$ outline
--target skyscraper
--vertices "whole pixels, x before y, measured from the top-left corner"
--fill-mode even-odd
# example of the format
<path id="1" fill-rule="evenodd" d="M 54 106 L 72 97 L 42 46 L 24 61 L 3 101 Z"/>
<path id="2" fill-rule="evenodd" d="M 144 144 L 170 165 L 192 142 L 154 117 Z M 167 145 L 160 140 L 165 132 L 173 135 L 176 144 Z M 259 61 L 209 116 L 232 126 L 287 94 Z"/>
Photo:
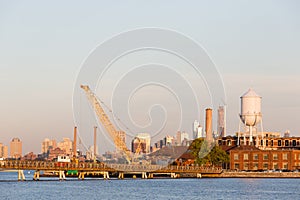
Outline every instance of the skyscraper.
<path id="1" fill-rule="evenodd" d="M 47 138 L 45 138 L 41 145 L 41 153 L 46 153 L 51 149 L 55 149 L 57 147 L 56 140 L 51 140 Z"/>
<path id="2" fill-rule="evenodd" d="M 18 158 L 22 157 L 22 143 L 20 139 L 18 138 L 13 138 L 11 142 L 10 143 L 10 157 L 13 158 Z"/>
<path id="3" fill-rule="evenodd" d="M 196 119 L 193 124 L 193 138 L 195 139 L 199 138 L 197 137 L 198 135 L 198 128 L 200 124 L 199 123 Z"/>
<path id="4" fill-rule="evenodd" d="M 218 112 L 217 131 L 218 136 L 225 137 L 226 135 L 226 110 L 225 106 L 219 106 L 218 111 Z"/>
<path id="5" fill-rule="evenodd" d="M 73 148 L 73 143 L 71 139 L 69 138 L 63 138 L 63 141 L 59 142 L 57 146 L 62 150 L 64 150 L 67 155 L 71 155 Z"/>
<path id="6" fill-rule="evenodd" d="M 8 147 L 6 146 L 1 143 L 0 144 L 0 158 L 7 158 L 8 156 Z"/>

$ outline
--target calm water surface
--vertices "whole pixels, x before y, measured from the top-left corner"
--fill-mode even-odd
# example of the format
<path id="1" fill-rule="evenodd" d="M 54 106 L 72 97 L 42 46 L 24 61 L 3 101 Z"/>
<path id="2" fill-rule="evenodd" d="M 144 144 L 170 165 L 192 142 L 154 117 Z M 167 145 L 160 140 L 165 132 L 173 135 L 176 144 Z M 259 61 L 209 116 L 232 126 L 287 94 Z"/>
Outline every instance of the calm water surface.
<path id="1" fill-rule="evenodd" d="M 79 181 L 76 179 L 69 179 L 66 181 L 57 181 L 57 178 L 41 178 L 41 181 L 31 181 L 32 175 L 26 174 L 27 181 L 21 182 L 17 182 L 17 173 L 10 172 L 8 173 L 0 172 L 0 199 L 91 199 L 286 199 L 300 199 L 300 179 L 210 179 L 152 179 L 146 180 L 138 179 L 112 180 L 92 179 L 87 179 L 83 181 Z"/>

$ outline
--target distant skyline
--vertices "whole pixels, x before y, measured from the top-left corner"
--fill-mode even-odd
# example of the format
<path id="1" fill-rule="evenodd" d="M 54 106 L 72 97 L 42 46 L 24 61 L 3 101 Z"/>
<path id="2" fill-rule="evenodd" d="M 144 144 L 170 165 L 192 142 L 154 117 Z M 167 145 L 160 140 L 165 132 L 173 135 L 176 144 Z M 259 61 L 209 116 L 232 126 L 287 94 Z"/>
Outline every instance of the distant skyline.
<path id="1" fill-rule="evenodd" d="M 99 1 L 91 3 L 76 1 L 59 1 L 44 2 L 30 1 L 0 1 L 0 89 L 1 93 L 0 104 L 0 142 L 8 146 L 12 138 L 17 137 L 23 141 L 23 154 L 32 151 L 40 154 L 41 142 L 46 138 L 55 139 L 59 141 L 64 137 L 72 138 L 74 125 L 72 109 L 72 98 L 74 82 L 82 64 L 92 50 L 108 38 L 121 32 L 142 27 L 160 27 L 178 31 L 194 39 L 205 49 L 219 70 L 224 82 L 227 100 L 227 134 L 232 135 L 238 130 L 240 107 L 240 96 L 251 87 L 262 97 L 263 126 L 265 131 L 284 132 L 288 129 L 293 136 L 300 136 L 299 118 L 300 108 L 300 62 L 299 58 L 300 46 L 300 2 L 295 0 L 283 1 L 192 1 L 188 3 L 180 1 L 153 1 L 149 2 L 133 1 L 123 1 L 118 3 Z M 197 119 L 203 127 L 206 103 L 199 108 L 199 118 L 191 120 L 189 130 L 185 130 L 192 134 L 192 123 Z M 216 117 L 213 122 L 216 126 Z M 92 137 L 92 126 L 90 133 Z"/>

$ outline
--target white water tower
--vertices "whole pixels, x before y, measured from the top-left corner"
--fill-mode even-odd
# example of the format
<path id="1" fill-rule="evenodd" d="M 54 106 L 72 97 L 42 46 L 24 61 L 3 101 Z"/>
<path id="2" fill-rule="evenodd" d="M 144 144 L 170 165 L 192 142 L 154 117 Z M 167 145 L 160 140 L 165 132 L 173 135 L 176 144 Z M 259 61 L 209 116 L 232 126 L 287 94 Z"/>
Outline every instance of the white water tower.
<path id="1" fill-rule="evenodd" d="M 245 127 L 249 132 L 250 145 L 251 144 L 253 144 L 253 128 L 262 121 L 261 104 L 262 97 L 257 94 L 254 90 L 250 88 L 245 94 L 240 97 L 241 99 L 241 111 L 240 118 L 243 123 Z M 245 135 L 247 131 L 245 131 L 244 138 L 244 143 L 245 141 Z M 259 142 L 257 139 L 257 143 Z M 258 138 L 258 137 L 259 136 L 255 137 Z"/>

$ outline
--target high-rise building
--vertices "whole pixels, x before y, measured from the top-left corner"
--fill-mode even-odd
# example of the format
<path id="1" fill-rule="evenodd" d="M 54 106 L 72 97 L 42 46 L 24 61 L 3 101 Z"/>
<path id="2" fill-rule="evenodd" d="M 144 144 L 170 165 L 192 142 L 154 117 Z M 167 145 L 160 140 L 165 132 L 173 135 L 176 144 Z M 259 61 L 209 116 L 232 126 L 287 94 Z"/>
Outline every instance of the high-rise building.
<path id="1" fill-rule="evenodd" d="M 194 138 L 195 139 L 203 137 L 205 137 L 203 130 L 203 128 L 200 124 L 197 128 L 197 132 Z"/>
<path id="2" fill-rule="evenodd" d="M 184 139 L 189 140 L 189 136 L 187 132 L 183 131 L 181 134 L 181 142 L 180 143 L 182 144 L 183 140 L 186 140 Z"/>
<path id="3" fill-rule="evenodd" d="M 45 138 L 41 145 L 41 153 L 49 153 L 47 152 L 51 149 L 55 149 L 57 146 L 56 140 L 51 140 L 47 138 Z"/>
<path id="4" fill-rule="evenodd" d="M 138 150 L 139 152 L 140 153 L 147 153 L 146 150 L 146 142 L 137 137 L 135 137 L 132 141 L 131 146 L 132 144 L 132 151 L 133 153 L 137 153 Z"/>
<path id="5" fill-rule="evenodd" d="M 3 159 L 8 158 L 8 146 L 4 145 L 1 143 L 0 144 L 0 158 L 5 158 Z"/>
<path id="6" fill-rule="evenodd" d="M 10 157 L 13 158 L 18 158 L 22 157 L 22 141 L 18 138 L 13 138 L 11 142 L 10 143 Z"/>
<path id="7" fill-rule="evenodd" d="M 69 138 L 63 138 L 63 141 L 59 142 L 57 145 L 61 150 L 66 151 L 64 152 L 68 155 L 71 155 L 73 148 L 73 143 L 71 139 Z"/>
<path id="8" fill-rule="evenodd" d="M 198 133 L 198 128 L 200 124 L 199 123 L 196 119 L 193 124 L 193 138 L 195 139 L 199 137 L 197 137 Z"/>
<path id="9" fill-rule="evenodd" d="M 141 144 L 145 143 L 145 149 L 144 153 L 150 153 L 151 139 L 150 135 L 147 133 L 139 133 L 132 142 L 132 147 L 134 147 L 135 144 L 138 143 L 138 139 Z M 132 148 L 132 150 L 135 149 L 135 148 Z M 135 152 L 134 150 L 133 152 Z"/>
<path id="10" fill-rule="evenodd" d="M 174 137 L 172 136 L 167 135 L 164 139 L 165 140 L 164 144 L 165 142 L 166 146 L 173 146 L 174 142 Z"/>
<path id="11" fill-rule="evenodd" d="M 181 132 L 179 131 L 177 131 L 176 136 L 176 144 L 177 146 L 181 146 Z"/>
<path id="12" fill-rule="evenodd" d="M 217 132 L 218 136 L 225 137 L 226 135 L 226 110 L 225 106 L 219 106 L 218 111 L 217 129 Z"/>

